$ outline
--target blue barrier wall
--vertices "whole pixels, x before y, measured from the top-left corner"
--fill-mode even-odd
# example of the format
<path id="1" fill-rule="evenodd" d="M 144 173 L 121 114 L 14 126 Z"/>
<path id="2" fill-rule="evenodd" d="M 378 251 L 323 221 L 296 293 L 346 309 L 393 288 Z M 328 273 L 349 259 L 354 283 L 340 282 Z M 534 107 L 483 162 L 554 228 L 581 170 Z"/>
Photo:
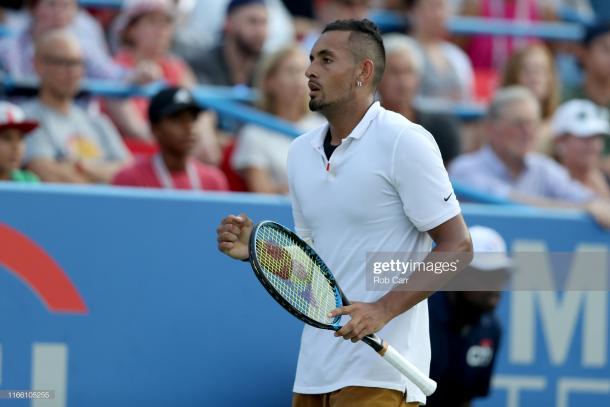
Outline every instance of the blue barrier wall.
<path id="1" fill-rule="evenodd" d="M 227 213 L 246 212 L 256 220 L 271 219 L 291 225 L 288 202 L 282 198 L 234 194 L 207 194 L 121 189 L 2 184 L 0 190 L 0 246 L 0 389 L 56 389 L 56 399 L 45 404 L 11 400 L 10 406 L 232 406 L 236 405 L 267 406 L 289 405 L 301 325 L 277 305 L 260 286 L 247 264 L 232 261 L 216 252 L 215 229 L 218 221 Z M 505 294 L 499 313 L 505 326 L 516 333 L 504 337 L 493 395 L 479 406 L 610 406 L 610 370 L 607 339 L 600 350 L 594 339 L 608 338 L 608 294 L 602 291 L 596 300 L 583 295 L 580 301 L 556 307 L 561 311 L 585 303 L 574 326 L 566 323 L 561 349 L 548 350 L 554 326 L 568 320 L 559 313 L 542 312 L 534 297 L 533 308 L 521 308 L 516 319 L 515 295 Z M 582 243 L 610 246 L 610 234 L 602 231 L 582 214 L 500 206 L 463 205 L 468 223 L 489 225 L 499 230 L 513 247 L 518 241 L 545 242 L 549 250 L 573 250 Z M 40 256 L 36 246 L 47 253 L 68 278 L 81 300 L 58 306 L 53 300 L 58 284 L 43 260 L 33 261 Z M 25 242 L 16 257 L 7 236 Z M 534 327 L 527 326 L 533 317 Z M 529 311 L 534 316 L 520 315 Z"/>

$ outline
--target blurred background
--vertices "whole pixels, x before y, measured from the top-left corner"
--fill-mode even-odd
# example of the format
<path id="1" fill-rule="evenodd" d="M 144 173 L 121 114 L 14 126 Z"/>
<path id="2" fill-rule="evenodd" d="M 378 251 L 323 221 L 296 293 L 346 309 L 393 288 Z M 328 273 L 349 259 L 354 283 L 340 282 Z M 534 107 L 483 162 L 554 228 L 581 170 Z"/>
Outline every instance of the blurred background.
<path id="1" fill-rule="evenodd" d="M 579 253 L 599 253 L 600 290 L 565 291 L 555 290 L 504 292 L 493 305 L 459 326 L 481 330 L 483 336 L 456 335 L 455 347 L 445 344 L 437 359 L 463 349 L 462 365 L 450 369 L 456 388 L 464 388 L 462 406 L 610 406 L 608 274 L 610 231 L 610 2 L 594 0 L 4 0 L 0 5 L 0 390 L 55 390 L 54 400 L 0 400 L 0 406 L 178 406 L 289 405 L 301 325 L 268 298 L 246 265 L 229 261 L 216 251 L 215 228 L 224 214 L 246 212 L 255 220 L 271 219 L 291 225 L 285 161 L 290 141 L 325 120 L 308 109 L 307 69 L 311 49 L 326 24 L 338 19 L 371 19 L 381 29 L 386 49 L 386 70 L 376 96 L 382 105 L 425 127 L 435 137 L 469 226 L 480 225 L 493 229 L 504 243 L 494 248 L 517 260 L 520 253 L 540 253 L 539 273 L 550 271 L 553 253 L 572 253 L 571 276 L 584 272 L 577 260 Z M 176 105 L 188 111 L 172 129 L 163 120 Z M 174 90 L 157 104 L 150 97 L 169 86 Z M 487 316 L 493 320 L 493 330 L 484 329 Z"/>

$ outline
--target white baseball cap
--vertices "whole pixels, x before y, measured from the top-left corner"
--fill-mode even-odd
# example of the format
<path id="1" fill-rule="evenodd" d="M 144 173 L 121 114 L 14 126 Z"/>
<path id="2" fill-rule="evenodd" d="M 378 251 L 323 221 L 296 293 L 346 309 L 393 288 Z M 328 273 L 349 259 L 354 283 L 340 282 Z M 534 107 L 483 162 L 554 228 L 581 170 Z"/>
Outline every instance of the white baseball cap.
<path id="1" fill-rule="evenodd" d="M 512 267 L 512 261 L 507 254 L 507 247 L 506 243 L 500 234 L 493 229 L 483 226 L 472 226 L 469 229 L 473 245 L 473 259 L 470 266 L 479 270 L 489 270 L 506 269 Z"/>
<path id="2" fill-rule="evenodd" d="M 122 4 L 121 11 L 113 24 L 113 29 L 115 30 L 115 34 L 120 36 L 135 18 L 144 14 L 151 12 L 161 11 L 173 18 L 176 10 L 175 6 L 171 0 L 124 0 Z"/>
<path id="3" fill-rule="evenodd" d="M 551 126 L 552 133 L 554 137 L 558 137 L 567 134 L 583 138 L 599 135 L 610 135 L 610 113 L 607 109 L 588 100 L 580 99 L 574 99 L 560 105 L 555 112 L 552 119 Z"/>
<path id="4" fill-rule="evenodd" d="M 7 129 L 16 129 L 20 130 L 25 134 L 30 132 L 39 126 L 37 121 L 25 119 L 27 118 L 21 108 L 13 104 L 2 101 L 0 103 L 0 131 Z"/>

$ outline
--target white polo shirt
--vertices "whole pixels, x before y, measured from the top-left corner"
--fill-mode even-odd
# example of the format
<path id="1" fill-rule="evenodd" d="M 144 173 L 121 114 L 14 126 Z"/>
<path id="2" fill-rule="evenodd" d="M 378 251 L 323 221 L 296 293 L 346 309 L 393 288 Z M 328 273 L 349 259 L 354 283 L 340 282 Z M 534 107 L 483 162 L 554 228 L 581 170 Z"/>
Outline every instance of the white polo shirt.
<path id="1" fill-rule="evenodd" d="M 454 194 L 438 148 L 429 132 L 398 114 L 384 109 L 376 101 L 352 132 L 336 149 L 328 162 L 324 153 L 323 142 L 328 129 L 328 123 L 293 140 L 288 156 L 288 175 L 296 231 L 302 238 L 313 240 L 313 247 L 330 268 L 347 297 L 352 301 L 374 302 L 386 293 L 365 289 L 366 252 L 429 252 L 433 242 L 426 232 L 459 214 L 460 208 Z M 305 326 L 302 336 L 294 389 L 295 393 L 312 394 L 326 393 L 348 386 L 376 387 L 407 391 L 407 401 L 425 402 L 424 394 L 366 345 L 334 337 L 333 332 Z M 429 372 L 430 348 L 427 301 L 423 301 L 407 312 L 393 319 L 378 334 L 424 372 Z"/>

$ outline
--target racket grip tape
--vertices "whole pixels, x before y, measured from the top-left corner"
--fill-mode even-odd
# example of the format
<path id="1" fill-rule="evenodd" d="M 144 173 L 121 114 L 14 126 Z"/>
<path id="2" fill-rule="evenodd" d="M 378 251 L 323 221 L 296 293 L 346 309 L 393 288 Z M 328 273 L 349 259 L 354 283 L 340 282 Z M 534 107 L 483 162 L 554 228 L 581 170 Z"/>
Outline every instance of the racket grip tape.
<path id="1" fill-rule="evenodd" d="M 405 358 L 402 355 L 386 342 L 384 340 L 383 344 L 383 348 L 378 352 L 385 360 L 399 371 L 421 390 L 426 396 L 430 396 L 436 390 L 437 384 L 436 382 L 425 375 L 414 365 Z"/>

